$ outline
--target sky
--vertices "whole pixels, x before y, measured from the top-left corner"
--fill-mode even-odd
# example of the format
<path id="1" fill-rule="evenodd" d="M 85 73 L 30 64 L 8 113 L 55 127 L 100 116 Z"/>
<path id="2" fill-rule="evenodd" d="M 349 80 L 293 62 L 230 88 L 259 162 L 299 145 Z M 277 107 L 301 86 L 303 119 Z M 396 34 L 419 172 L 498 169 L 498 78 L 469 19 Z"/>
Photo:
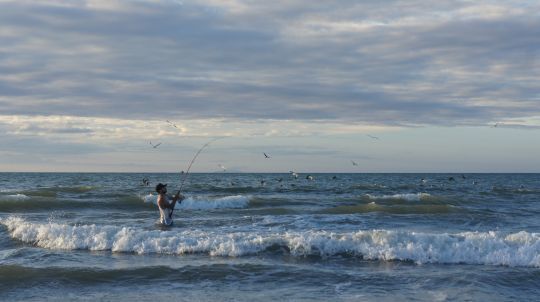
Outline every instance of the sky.
<path id="1" fill-rule="evenodd" d="M 144 0 L 0 0 L 0 172 L 18 171 L 81 172 L 177 172 L 185 170 L 198 149 L 211 139 L 222 136 L 203 151 L 192 168 L 194 172 L 219 172 L 224 165 L 228 172 L 421 172 L 540 172 L 540 1 L 465 1 L 368 0 L 364 1 Z"/>

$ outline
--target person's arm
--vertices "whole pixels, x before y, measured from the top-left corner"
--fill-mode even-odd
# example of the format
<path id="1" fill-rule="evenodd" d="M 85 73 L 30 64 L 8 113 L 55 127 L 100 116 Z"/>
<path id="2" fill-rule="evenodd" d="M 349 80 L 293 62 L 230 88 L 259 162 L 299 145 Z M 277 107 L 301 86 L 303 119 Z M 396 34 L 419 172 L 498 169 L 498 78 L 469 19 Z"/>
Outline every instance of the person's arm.
<path id="1" fill-rule="evenodd" d="M 185 197 L 178 192 L 177 195 L 173 196 L 173 200 L 171 204 L 170 205 L 170 209 L 173 210 L 174 210 L 175 204 L 176 206 L 177 201 L 181 201 L 179 202 L 180 204 Z"/>
<path id="2" fill-rule="evenodd" d="M 181 193 L 180 195 L 180 191 L 178 191 L 176 195 L 173 197 L 173 201 L 180 201 L 180 204 L 185 198 Z"/>

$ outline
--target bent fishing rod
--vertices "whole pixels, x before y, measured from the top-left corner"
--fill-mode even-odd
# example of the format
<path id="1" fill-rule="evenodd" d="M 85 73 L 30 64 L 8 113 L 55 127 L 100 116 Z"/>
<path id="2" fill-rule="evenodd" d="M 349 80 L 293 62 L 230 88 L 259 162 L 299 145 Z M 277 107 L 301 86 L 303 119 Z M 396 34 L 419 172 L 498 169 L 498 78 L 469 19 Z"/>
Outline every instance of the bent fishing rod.
<path id="1" fill-rule="evenodd" d="M 189 174 L 191 168 L 193 164 L 201 152 L 213 142 L 214 142 L 220 139 L 222 139 L 225 137 L 218 137 L 209 141 L 202 146 L 197 152 L 191 161 L 186 171 L 187 172 L 183 174 L 183 177 L 181 182 L 180 189 L 177 191 L 176 196 L 180 196 L 179 195 L 182 189 Z M 172 211 L 174 211 L 174 208 L 171 212 L 171 216 L 172 215 Z"/>

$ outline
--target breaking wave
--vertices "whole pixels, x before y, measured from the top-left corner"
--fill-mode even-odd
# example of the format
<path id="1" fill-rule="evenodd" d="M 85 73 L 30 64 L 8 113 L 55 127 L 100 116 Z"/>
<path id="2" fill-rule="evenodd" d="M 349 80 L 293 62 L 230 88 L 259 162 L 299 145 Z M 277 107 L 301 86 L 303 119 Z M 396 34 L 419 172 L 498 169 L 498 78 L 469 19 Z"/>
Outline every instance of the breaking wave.
<path id="1" fill-rule="evenodd" d="M 467 264 L 540 267 L 540 233 L 531 233 L 523 231 L 509 234 L 498 232 L 426 233 L 395 230 L 363 230 L 352 232 L 306 231 L 284 232 L 233 232 L 225 233 L 196 230 L 172 230 L 167 231 L 149 230 L 127 227 L 91 225 L 72 225 L 53 223 L 32 223 L 18 217 L 11 216 L 0 221 L 6 228 L 12 238 L 43 248 L 49 249 L 106 251 L 145 254 L 183 254 L 200 253 L 215 256 L 226 256 L 237 257 L 265 252 L 285 252 L 297 257 L 315 256 L 324 257 L 343 255 L 369 260 L 394 261 L 412 261 L 416 263 Z"/>
<path id="2" fill-rule="evenodd" d="M 184 200 L 179 204 L 175 207 L 179 209 L 196 210 L 226 209 L 245 208 L 248 206 L 250 199 L 249 197 L 240 195 L 236 195 L 234 196 L 230 196 L 215 198 L 199 198 L 189 197 Z M 145 196 L 144 195 L 143 199 L 145 203 L 152 203 L 157 205 L 157 195 L 149 194 Z"/>
<path id="3" fill-rule="evenodd" d="M 375 195 L 367 194 L 363 196 L 364 199 L 369 200 L 373 200 L 400 201 L 410 202 L 431 201 L 436 201 L 442 199 L 432 195 L 428 193 L 407 193 L 405 194 L 383 195 Z"/>

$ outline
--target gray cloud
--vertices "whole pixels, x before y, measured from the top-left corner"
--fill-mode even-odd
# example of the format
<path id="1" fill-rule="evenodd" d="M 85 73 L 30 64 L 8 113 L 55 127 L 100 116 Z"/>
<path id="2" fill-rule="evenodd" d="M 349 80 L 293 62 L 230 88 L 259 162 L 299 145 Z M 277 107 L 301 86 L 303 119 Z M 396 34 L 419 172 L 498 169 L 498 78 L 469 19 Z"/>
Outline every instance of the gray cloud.
<path id="1" fill-rule="evenodd" d="M 89 9 L 83 5 L 57 6 L 27 2 L 0 3 L 0 70 L 0 114 L 70 115 L 153 119 L 171 115 L 189 118 L 281 119 L 363 121 L 376 124 L 476 125 L 504 119 L 540 115 L 538 79 L 540 75 L 540 21 L 530 7 L 491 0 L 486 7 L 453 1 L 442 1 L 429 7 L 420 1 L 377 1 L 326 3 L 307 1 L 292 1 L 285 4 L 271 3 L 245 4 L 241 7 L 214 6 L 200 2 L 120 2 L 120 7 L 105 10 Z"/>

